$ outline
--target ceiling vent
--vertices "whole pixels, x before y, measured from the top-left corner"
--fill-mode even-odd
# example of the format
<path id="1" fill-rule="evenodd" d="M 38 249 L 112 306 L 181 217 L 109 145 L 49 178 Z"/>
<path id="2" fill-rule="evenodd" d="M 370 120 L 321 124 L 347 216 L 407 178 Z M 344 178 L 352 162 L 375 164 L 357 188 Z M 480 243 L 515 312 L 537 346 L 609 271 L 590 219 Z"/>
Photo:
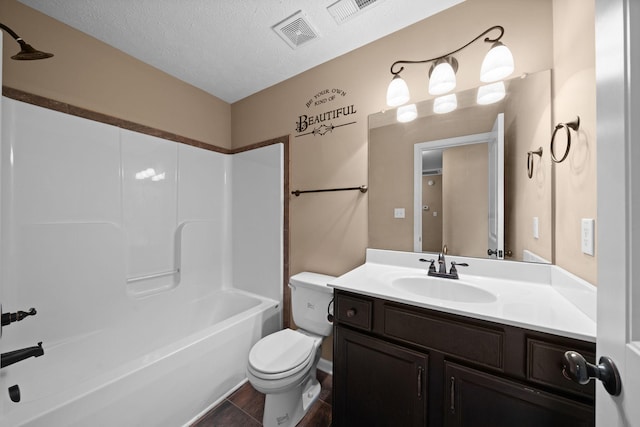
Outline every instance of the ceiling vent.
<path id="1" fill-rule="evenodd" d="M 376 3 L 379 3 L 383 0 L 340 0 L 326 8 L 328 11 L 338 24 L 340 24 L 348 20 L 361 12 L 366 8 Z"/>
<path id="2" fill-rule="evenodd" d="M 294 49 L 306 43 L 319 37 L 318 33 L 310 23 L 306 15 L 301 11 L 296 12 L 296 13 L 275 25 L 272 28 L 290 47 Z"/>

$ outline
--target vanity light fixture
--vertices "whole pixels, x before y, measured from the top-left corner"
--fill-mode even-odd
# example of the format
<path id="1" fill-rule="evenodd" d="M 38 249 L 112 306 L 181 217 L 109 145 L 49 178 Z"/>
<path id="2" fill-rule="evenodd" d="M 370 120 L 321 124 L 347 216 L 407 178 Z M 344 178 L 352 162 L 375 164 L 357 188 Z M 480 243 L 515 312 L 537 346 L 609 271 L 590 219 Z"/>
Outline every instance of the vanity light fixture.
<path id="1" fill-rule="evenodd" d="M 406 60 L 398 60 L 391 65 L 390 70 L 393 78 L 387 91 L 387 104 L 393 108 L 409 101 L 410 95 L 406 82 L 399 75 L 404 69 L 403 65 L 433 63 L 429 71 L 429 93 L 433 95 L 441 95 L 449 92 L 456 87 L 456 74 L 458 67 L 458 61 L 453 56 L 484 36 L 495 30 L 499 31 L 499 35 L 495 38 L 485 37 L 484 42 L 493 44 L 482 63 L 480 77 L 481 82 L 489 83 L 501 80 L 511 74 L 514 70 L 513 56 L 507 47 L 500 41 L 504 34 L 504 28 L 500 26 L 492 26 L 463 46 L 448 53 L 429 59 L 412 61 Z"/>
<path id="2" fill-rule="evenodd" d="M 20 52 L 12 56 L 11 59 L 18 60 L 33 60 L 44 59 L 49 58 L 54 56 L 53 54 L 40 51 L 36 50 L 32 46 L 28 44 L 10 28 L 1 23 L 0 24 L 0 28 L 8 33 L 19 44 L 21 48 Z"/>

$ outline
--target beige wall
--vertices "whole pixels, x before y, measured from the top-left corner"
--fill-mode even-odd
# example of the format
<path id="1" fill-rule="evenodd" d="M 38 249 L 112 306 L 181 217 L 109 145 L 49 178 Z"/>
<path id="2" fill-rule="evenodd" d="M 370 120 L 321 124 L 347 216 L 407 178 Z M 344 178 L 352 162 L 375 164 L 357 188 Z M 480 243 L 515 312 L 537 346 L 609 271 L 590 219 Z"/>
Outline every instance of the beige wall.
<path id="1" fill-rule="evenodd" d="M 14 61 L 9 58 L 19 51 L 19 46 L 8 34 L 4 33 L 3 66 L 3 85 L 13 88 L 190 138 L 225 148 L 231 148 L 231 105 L 209 94 L 164 73 L 66 25 L 34 10 L 14 0 L 0 0 L 0 16 L 3 24 L 7 25 L 37 49 L 54 53 L 54 58 L 37 61 Z"/>
<path id="2" fill-rule="evenodd" d="M 596 149 L 595 48 L 595 6 L 593 0 L 555 0 L 553 4 L 554 26 L 554 67 L 552 75 L 553 89 L 553 123 L 573 121 L 579 115 L 581 123 L 578 133 L 573 135 L 570 154 L 564 162 L 555 165 L 556 182 L 555 203 L 555 218 L 556 264 L 595 284 L 597 280 L 597 253 L 593 256 L 583 254 L 581 250 L 580 223 L 582 218 L 597 218 Z M 566 139 L 563 135 L 558 137 L 557 154 L 561 155 Z"/>
<path id="3" fill-rule="evenodd" d="M 488 244 L 487 232 L 488 228 L 488 206 L 489 154 L 487 142 L 445 149 L 443 156 L 443 244 L 447 246 L 449 254 L 477 257 L 486 257 Z"/>

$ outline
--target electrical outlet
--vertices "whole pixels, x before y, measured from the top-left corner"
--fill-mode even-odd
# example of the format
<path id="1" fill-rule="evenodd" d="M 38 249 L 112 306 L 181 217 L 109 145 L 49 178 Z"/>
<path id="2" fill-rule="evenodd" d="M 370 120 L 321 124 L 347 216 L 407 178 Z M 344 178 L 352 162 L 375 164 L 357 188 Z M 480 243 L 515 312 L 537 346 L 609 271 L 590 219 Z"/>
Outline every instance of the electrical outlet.
<path id="1" fill-rule="evenodd" d="M 403 208 L 395 208 L 394 211 L 394 218 L 405 218 L 405 209 Z"/>
<path id="2" fill-rule="evenodd" d="M 595 219 L 587 219 L 583 218 L 581 221 L 581 244 L 582 252 L 588 255 L 594 256 L 594 239 Z"/>

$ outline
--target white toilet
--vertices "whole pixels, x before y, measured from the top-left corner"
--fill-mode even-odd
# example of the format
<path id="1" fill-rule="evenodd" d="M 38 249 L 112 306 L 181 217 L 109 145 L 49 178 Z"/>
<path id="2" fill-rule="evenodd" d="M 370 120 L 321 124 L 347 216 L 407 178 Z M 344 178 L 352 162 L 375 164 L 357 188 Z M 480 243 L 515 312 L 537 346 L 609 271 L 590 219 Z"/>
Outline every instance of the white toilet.
<path id="1" fill-rule="evenodd" d="M 284 329 L 263 338 L 254 345 L 250 351 L 247 369 L 248 379 L 255 389 L 266 395 L 263 425 L 267 427 L 281 427 L 294 426 L 299 422 L 319 396 L 321 387 L 316 378 L 316 369 L 320 356 L 320 350 L 323 339 L 331 334 L 333 324 L 328 320 L 329 306 L 333 297 L 333 290 L 326 284 L 335 277 L 315 273 L 303 272 L 290 277 L 290 282 L 293 319 L 299 330 Z"/>

